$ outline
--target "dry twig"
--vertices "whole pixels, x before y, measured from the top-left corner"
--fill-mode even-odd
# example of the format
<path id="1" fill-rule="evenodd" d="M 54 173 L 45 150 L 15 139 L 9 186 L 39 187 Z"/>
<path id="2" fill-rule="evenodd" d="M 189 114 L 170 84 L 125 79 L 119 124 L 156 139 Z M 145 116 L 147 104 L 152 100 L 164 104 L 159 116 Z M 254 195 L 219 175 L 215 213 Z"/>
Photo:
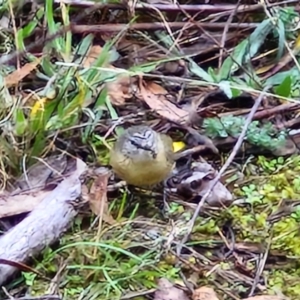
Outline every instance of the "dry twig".
<path id="1" fill-rule="evenodd" d="M 198 204 L 196 209 L 191 220 L 190 220 L 187 232 L 183 238 L 177 249 L 177 255 L 180 256 L 183 243 L 184 245 L 188 239 L 193 228 L 196 220 L 203 205 L 214 187 L 221 178 L 222 175 L 226 170 L 232 162 L 242 144 L 246 134 L 248 128 L 252 120 L 254 115 L 260 104 L 266 92 L 270 87 L 266 86 L 257 99 L 250 112 L 245 122 L 245 124 L 241 133 L 230 155 L 218 174 L 212 182 L 211 186 Z"/>

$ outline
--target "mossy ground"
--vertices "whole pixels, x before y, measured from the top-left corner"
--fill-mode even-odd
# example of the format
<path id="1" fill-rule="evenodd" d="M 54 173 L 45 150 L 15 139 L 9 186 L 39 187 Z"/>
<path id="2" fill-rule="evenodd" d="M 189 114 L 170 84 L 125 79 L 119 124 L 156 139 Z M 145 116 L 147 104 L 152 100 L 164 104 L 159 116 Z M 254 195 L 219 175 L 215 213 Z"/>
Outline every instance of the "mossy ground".
<path id="1" fill-rule="evenodd" d="M 299 199 L 300 190 L 299 186 L 300 156 L 286 158 L 270 159 L 263 157 L 254 158 L 244 167 L 245 183 L 241 182 L 234 188 L 235 198 L 245 200 L 238 204 L 199 216 L 186 250 L 183 252 L 181 269 L 176 265 L 176 244 L 180 239 L 192 212 L 176 204 L 170 203 L 172 208 L 171 221 L 163 220 L 156 206 L 157 200 L 147 198 L 148 203 L 143 203 L 143 194 L 136 195 L 127 210 L 128 195 L 122 193 L 119 199 L 112 200 L 111 205 L 112 209 L 111 213 L 118 221 L 117 225 L 110 226 L 104 223 L 100 235 L 100 242 L 97 242 L 97 224 L 90 228 L 95 218 L 82 214 L 77 217 L 72 229 L 62 237 L 59 246 L 44 252 L 43 258 L 36 262 L 36 269 L 52 279 L 61 269 L 60 280 L 57 289 L 68 299 L 118 299 L 122 296 L 154 289 L 158 278 L 166 277 L 177 283 L 182 283 L 181 270 L 188 280 L 192 280 L 197 272 L 196 285 L 212 285 L 225 300 L 231 298 L 224 296 L 224 290 L 240 296 L 245 295 L 251 287 L 250 282 L 262 260 L 262 256 L 268 253 L 258 282 L 267 289 L 263 293 L 275 294 L 280 291 L 295 300 L 300 292 L 300 269 L 299 208 L 294 210 L 271 222 L 267 218 L 276 213 L 284 199 Z M 23 274 L 27 285 L 33 294 L 45 294 L 50 283 L 34 275 Z M 235 250 L 226 256 L 230 252 L 231 246 Z M 121 213 L 119 207 L 125 207 Z M 142 215 L 141 211 L 150 213 Z M 170 238 L 171 231 L 175 237 Z M 141 296 L 135 299 L 145 299 Z"/>
<path id="2" fill-rule="evenodd" d="M 289 28 L 298 14 L 294 9 L 279 9 L 279 28 L 274 29 L 272 18 L 256 11 L 245 18 L 248 23 L 253 23 L 253 15 L 259 22 L 255 34 L 245 33 L 222 47 L 230 49 L 235 45 L 235 61 L 229 55 L 218 63 L 220 43 L 213 46 L 211 52 L 193 56 L 183 56 L 181 50 L 192 35 L 197 41 L 201 31 L 187 32 L 187 39 L 182 32 L 171 28 L 175 41 L 169 31 L 126 29 L 112 33 L 76 31 L 68 31 L 46 43 L 42 42 L 28 54 L 24 49 L 40 38 L 44 28 L 51 34 L 70 24 L 83 9 L 47 0 L 33 9 L 22 3 L 7 2 L 0 5 L 2 14 L 17 21 L 0 30 L 0 59 L 18 50 L 24 53 L 14 61 L 0 65 L 1 129 L 0 141 L 1 149 L 0 165 L 2 189 L 23 173 L 24 162 L 29 166 L 35 162 L 33 157 L 43 158 L 58 151 L 67 151 L 93 165 L 106 165 L 108 161 L 107 147 L 113 140 L 112 135 L 105 136 L 116 124 L 116 133 L 125 125 L 162 121 L 164 127 L 168 120 L 133 96 L 125 101 L 123 106 L 114 105 L 109 97 L 109 83 L 117 81 L 119 74 L 106 66 L 114 64 L 126 75 L 133 77 L 143 76 L 148 80 L 153 80 L 173 101 L 190 99 L 209 94 L 213 88 L 220 87 L 227 97 L 221 96 L 222 105 L 211 106 L 209 102 L 198 110 L 197 122 L 205 118 L 204 126 L 213 137 L 224 138 L 239 135 L 245 116 L 238 117 L 210 118 L 240 109 L 248 111 L 265 83 L 276 88 L 268 93 L 268 102 L 275 107 L 299 95 L 299 71 L 292 66 L 289 74 L 279 71 L 266 82 L 258 77 L 267 63 L 274 65 L 283 58 L 285 45 L 296 40 L 296 31 Z M 109 198 L 110 213 L 118 223 L 111 225 L 97 222 L 88 207 L 82 210 L 69 231 L 63 235 L 59 243 L 47 249 L 31 262 L 33 267 L 49 279 L 56 279 L 51 282 L 36 274 L 24 272 L 5 287 L 13 295 L 59 293 L 66 299 L 118 299 L 122 296 L 136 295 L 136 299 L 145 299 L 147 293 L 154 290 L 158 278 L 165 277 L 177 283 L 192 282 L 196 286 L 211 285 L 223 299 L 232 299 L 231 294 L 241 297 L 247 296 L 257 277 L 255 293 L 275 294 L 280 292 L 296 300 L 300 291 L 300 248 L 299 229 L 300 211 L 297 207 L 300 191 L 300 156 L 272 158 L 251 156 L 247 159 L 237 160 L 231 171 L 244 175 L 237 181 L 231 181 L 229 185 L 237 200 L 229 207 L 201 211 L 190 238 L 180 257 L 176 257 L 176 247 L 184 234 L 194 211 L 176 203 L 171 203 L 168 218 L 163 218 L 161 212 L 162 196 L 151 196 L 136 192 L 132 196 L 124 188 L 115 196 Z M 175 20 L 173 14 L 134 10 L 128 7 L 117 12 L 104 7 L 80 21 L 86 25 L 98 25 L 95 15 L 99 12 L 103 25 L 134 24 L 160 20 L 164 25 Z M 275 134 L 273 124 L 264 122 L 264 130 L 260 130 L 262 124 L 256 120 L 247 136 L 257 147 L 272 148 L 287 137 L 283 131 Z M 167 69 L 167 63 L 179 61 L 180 69 L 189 71 L 187 78 L 185 73 Z M 198 21 L 212 23 L 215 15 L 205 12 Z M 249 92 L 247 105 L 235 97 L 245 91 Z M 131 57 L 135 50 L 126 46 L 138 47 L 145 57 Z M 284 120 L 293 121 L 297 116 L 292 112 L 284 114 Z M 180 13 L 176 16 L 186 24 L 187 16 Z M 29 72 L 19 65 L 34 66 Z M 7 78 L 13 71 L 14 76 L 9 85 Z M 261 45 L 270 55 L 259 52 Z M 11 8 L 18 8 L 13 17 Z M 96 54 L 89 57 L 91 48 Z M 215 164 L 220 168 L 224 160 Z M 224 25 L 219 33 L 223 36 Z M 197 129 L 204 129 L 197 123 Z M 254 66 L 250 64 L 256 58 Z"/>

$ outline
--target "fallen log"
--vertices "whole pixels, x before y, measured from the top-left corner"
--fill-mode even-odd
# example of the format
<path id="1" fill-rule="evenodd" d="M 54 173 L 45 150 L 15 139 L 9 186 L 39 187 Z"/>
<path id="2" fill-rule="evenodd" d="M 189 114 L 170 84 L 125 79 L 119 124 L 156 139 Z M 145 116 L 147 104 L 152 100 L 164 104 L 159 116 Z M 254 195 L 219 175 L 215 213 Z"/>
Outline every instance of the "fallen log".
<path id="1" fill-rule="evenodd" d="M 0 239 L 0 259 L 21 263 L 25 262 L 32 257 L 39 254 L 43 249 L 58 240 L 62 233 L 68 229 L 77 213 L 77 200 L 81 193 L 81 186 L 80 177 L 86 169 L 86 164 L 77 158 L 76 170 L 71 175 L 67 177 L 49 194 L 41 202 L 26 218 L 6 233 Z M 18 271 L 16 267 L 9 265 L 0 264 L 0 285 L 4 284 L 10 277 Z"/>

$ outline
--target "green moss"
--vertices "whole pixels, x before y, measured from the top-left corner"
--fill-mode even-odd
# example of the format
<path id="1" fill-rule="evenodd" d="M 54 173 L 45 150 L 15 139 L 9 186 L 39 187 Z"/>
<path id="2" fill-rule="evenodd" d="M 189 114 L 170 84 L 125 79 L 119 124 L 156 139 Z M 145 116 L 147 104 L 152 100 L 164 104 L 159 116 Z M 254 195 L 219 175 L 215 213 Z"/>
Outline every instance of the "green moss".
<path id="1" fill-rule="evenodd" d="M 299 228 L 299 224 L 296 220 L 291 217 L 287 217 L 274 224 L 274 237 L 272 241 L 272 244 L 271 249 L 274 249 L 286 252 L 286 254 L 294 256 L 300 256 L 300 247 Z"/>
<path id="2" fill-rule="evenodd" d="M 300 279 L 299 281 L 300 273 L 299 268 L 297 272 L 296 270 L 291 270 L 288 272 L 280 270 L 276 269 L 278 270 L 270 270 L 268 273 L 268 291 L 270 294 L 274 294 L 278 293 L 278 291 L 284 294 L 284 295 L 288 295 L 291 299 L 297 299 L 299 298 L 300 290 Z"/>
<path id="3" fill-rule="evenodd" d="M 210 219 L 206 219 L 201 221 L 201 222 L 196 224 L 193 229 L 193 233 L 194 232 L 205 234 L 214 234 L 218 232 L 219 228 L 216 223 L 216 220 L 211 218 Z"/>

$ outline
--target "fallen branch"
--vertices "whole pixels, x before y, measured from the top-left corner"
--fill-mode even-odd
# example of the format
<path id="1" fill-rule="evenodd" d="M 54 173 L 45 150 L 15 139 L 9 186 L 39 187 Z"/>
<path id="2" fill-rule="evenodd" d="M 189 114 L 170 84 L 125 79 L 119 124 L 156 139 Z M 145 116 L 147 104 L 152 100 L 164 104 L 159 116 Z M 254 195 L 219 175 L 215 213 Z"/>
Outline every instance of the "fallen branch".
<path id="1" fill-rule="evenodd" d="M 3 259 L 20 263 L 26 262 L 30 258 L 38 254 L 47 246 L 58 240 L 62 233 L 66 230 L 77 213 L 76 204 L 76 199 L 81 195 L 81 188 L 80 175 L 82 175 L 86 167 L 85 163 L 77 159 L 77 168 L 70 176 L 66 178 L 49 194 L 42 201 L 26 218 L 0 238 L 0 258 Z M 16 267 L 9 265 L 0 265 L 0 285 L 6 282 L 9 277 L 18 271 Z"/>
<path id="2" fill-rule="evenodd" d="M 216 5 L 204 4 L 169 4 L 156 3 L 155 2 L 150 4 L 144 3 L 134 3 L 134 10 L 139 10 L 156 9 L 162 11 L 187 11 L 191 12 L 194 11 L 198 13 L 200 11 L 205 11 L 211 13 L 216 13 L 229 11 L 236 10 L 240 12 L 262 11 L 264 9 L 264 5 L 260 3 L 251 5 L 239 5 L 237 9 L 236 8 L 237 4 L 220 4 Z M 95 2 L 87 0 L 86 1 L 80 0 L 54 0 L 55 3 L 62 3 L 71 5 L 78 6 L 88 7 L 95 6 Z M 113 3 L 102 3 L 98 5 L 98 9 L 120 9 L 124 10 L 128 9 L 128 5 Z M 298 3 L 298 0 L 290 0 L 282 3 L 283 5 Z M 268 4 L 268 7 L 273 7 L 282 4 L 277 2 Z"/>
<path id="3" fill-rule="evenodd" d="M 114 24 L 108 24 L 86 25 L 80 25 L 72 24 L 71 30 L 73 33 L 96 32 L 117 32 L 123 30 L 126 28 L 132 30 L 152 30 L 165 29 L 166 24 L 162 22 L 151 22 L 147 23 L 138 23 L 128 24 L 124 23 Z M 186 29 L 202 26 L 202 28 L 209 29 L 220 29 L 224 28 L 225 24 L 224 22 L 220 23 L 211 23 L 205 22 L 191 23 L 187 24 L 187 22 L 169 22 L 168 26 L 173 29 L 180 29 L 187 25 Z M 231 29 L 243 29 L 256 28 L 260 23 L 232 23 L 227 26 Z"/>

